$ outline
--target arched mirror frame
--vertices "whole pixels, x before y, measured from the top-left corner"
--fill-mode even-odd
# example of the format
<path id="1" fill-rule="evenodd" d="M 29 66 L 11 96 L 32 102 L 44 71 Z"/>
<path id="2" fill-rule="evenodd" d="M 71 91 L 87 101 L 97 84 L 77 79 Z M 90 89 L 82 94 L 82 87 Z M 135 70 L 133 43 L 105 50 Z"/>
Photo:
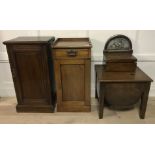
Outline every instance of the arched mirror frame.
<path id="1" fill-rule="evenodd" d="M 121 52 L 126 53 L 131 53 L 133 52 L 132 47 L 132 43 L 131 41 L 127 36 L 119 34 L 120 35 L 116 35 L 109 38 L 106 43 L 104 49 L 104 53 L 108 52 L 109 53 L 116 52 L 121 53 L 119 52 L 123 53 Z M 113 44 L 113 48 L 109 48 L 109 46 L 115 39 L 115 42 Z M 125 43 L 128 44 L 128 47 L 124 47 L 126 46 Z M 124 40 L 122 41 L 124 42 L 120 42 L 120 39 Z"/>

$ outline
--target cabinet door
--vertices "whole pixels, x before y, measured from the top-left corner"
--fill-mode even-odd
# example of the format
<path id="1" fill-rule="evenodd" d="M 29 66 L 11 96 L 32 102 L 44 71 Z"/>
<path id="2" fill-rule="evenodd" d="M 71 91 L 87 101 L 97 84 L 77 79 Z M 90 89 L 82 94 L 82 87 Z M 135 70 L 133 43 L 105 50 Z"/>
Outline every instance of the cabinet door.
<path id="1" fill-rule="evenodd" d="M 32 45 L 14 45 L 11 52 L 13 63 L 14 68 L 13 69 L 15 73 L 14 79 L 16 87 L 16 91 L 19 99 L 19 104 L 32 105 L 36 106 L 41 105 L 48 104 L 50 103 L 49 84 L 49 77 L 48 70 L 47 57 L 46 52 L 42 46 Z"/>
<path id="2" fill-rule="evenodd" d="M 58 111 L 90 111 L 90 90 L 90 82 L 90 67 L 89 60 L 55 60 L 55 64 L 57 92 L 57 107 Z"/>

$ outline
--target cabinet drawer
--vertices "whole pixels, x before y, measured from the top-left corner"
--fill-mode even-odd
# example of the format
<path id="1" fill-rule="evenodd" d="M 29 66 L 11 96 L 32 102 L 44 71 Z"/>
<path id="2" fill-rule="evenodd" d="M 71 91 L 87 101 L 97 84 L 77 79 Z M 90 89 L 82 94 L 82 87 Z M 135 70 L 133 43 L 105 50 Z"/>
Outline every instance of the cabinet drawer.
<path id="1" fill-rule="evenodd" d="M 136 69 L 137 64 L 135 63 L 117 63 L 113 62 L 115 63 L 110 62 L 108 63 L 106 63 L 105 69 L 106 71 L 115 72 L 115 71 L 118 72 L 116 71 L 121 72 L 134 72 Z"/>
<path id="2" fill-rule="evenodd" d="M 55 58 L 57 58 L 62 59 L 60 58 L 66 59 L 64 58 L 69 59 L 72 58 L 70 59 L 77 58 L 89 58 L 90 57 L 89 52 L 89 50 L 87 49 L 55 49 L 54 52 Z"/>

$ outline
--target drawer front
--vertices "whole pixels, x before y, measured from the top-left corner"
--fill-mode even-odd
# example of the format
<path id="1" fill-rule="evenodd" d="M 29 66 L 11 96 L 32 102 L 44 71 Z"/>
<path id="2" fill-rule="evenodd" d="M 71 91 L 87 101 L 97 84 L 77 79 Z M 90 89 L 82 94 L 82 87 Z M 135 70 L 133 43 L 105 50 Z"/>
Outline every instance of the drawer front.
<path id="1" fill-rule="evenodd" d="M 60 58 L 65 59 L 71 59 L 76 58 L 74 59 L 83 58 L 90 58 L 89 50 L 87 49 L 54 49 L 54 54 L 55 58 L 62 59 Z"/>
<path id="2" fill-rule="evenodd" d="M 117 71 L 120 72 L 118 71 L 125 72 L 134 72 L 136 68 L 137 64 L 136 66 L 136 63 L 107 63 L 105 67 L 106 72 L 107 71 L 111 71 L 111 72 L 115 71 L 113 72 Z"/>

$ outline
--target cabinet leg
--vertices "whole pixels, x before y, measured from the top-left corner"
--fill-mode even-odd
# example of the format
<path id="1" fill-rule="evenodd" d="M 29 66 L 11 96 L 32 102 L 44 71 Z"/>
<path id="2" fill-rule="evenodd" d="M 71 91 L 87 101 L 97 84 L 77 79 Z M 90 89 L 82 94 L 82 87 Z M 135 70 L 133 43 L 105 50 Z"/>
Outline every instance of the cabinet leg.
<path id="1" fill-rule="evenodd" d="M 145 118 L 145 114 L 147 106 L 148 97 L 150 88 L 150 83 L 147 83 L 145 87 L 145 90 L 141 97 L 141 102 L 139 111 L 139 115 L 140 119 L 144 119 Z"/>
<path id="2" fill-rule="evenodd" d="M 102 119 L 103 117 L 104 103 L 104 90 L 102 86 L 101 85 L 100 83 L 100 88 L 99 101 L 99 119 Z"/>
<path id="3" fill-rule="evenodd" d="M 98 99 L 97 90 L 95 88 L 95 98 Z"/>
<path id="4" fill-rule="evenodd" d="M 104 110 L 103 106 L 103 102 L 100 102 L 99 100 L 99 105 L 100 103 L 99 108 L 99 119 L 102 119 L 103 117 L 103 108 Z"/>
<path id="5" fill-rule="evenodd" d="M 97 99 L 98 98 L 97 91 L 97 73 L 95 73 L 95 98 Z"/>

